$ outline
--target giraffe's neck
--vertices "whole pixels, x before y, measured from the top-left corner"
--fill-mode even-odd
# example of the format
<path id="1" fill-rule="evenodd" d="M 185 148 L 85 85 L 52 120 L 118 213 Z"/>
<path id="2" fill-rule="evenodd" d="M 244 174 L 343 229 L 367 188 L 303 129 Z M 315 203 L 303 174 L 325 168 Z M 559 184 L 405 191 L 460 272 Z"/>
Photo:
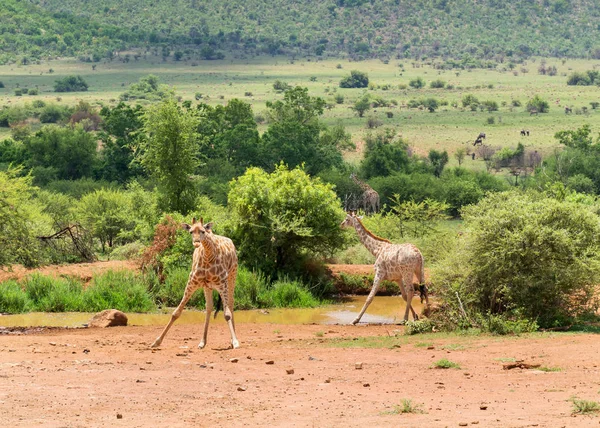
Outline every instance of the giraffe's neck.
<path id="1" fill-rule="evenodd" d="M 361 181 L 357 178 L 356 177 L 352 177 L 353 180 L 361 189 L 365 191 L 370 189 L 370 186 L 369 186 L 365 183 Z"/>
<path id="2" fill-rule="evenodd" d="M 215 260 L 216 254 L 216 243 L 211 239 L 207 237 L 201 243 L 204 249 L 203 260 L 203 264 L 206 265 L 211 264 Z"/>
<path id="3" fill-rule="evenodd" d="M 373 255 L 377 257 L 384 246 L 385 246 L 390 242 L 376 238 L 373 234 L 369 232 L 366 228 L 361 222 L 357 220 L 354 225 L 358 235 L 360 241 Z"/>

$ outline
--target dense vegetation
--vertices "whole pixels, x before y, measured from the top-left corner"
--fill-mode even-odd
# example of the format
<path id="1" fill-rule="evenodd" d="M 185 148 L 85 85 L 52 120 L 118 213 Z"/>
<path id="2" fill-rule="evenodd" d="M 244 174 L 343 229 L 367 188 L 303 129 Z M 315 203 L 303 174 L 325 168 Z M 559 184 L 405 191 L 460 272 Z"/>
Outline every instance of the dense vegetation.
<path id="1" fill-rule="evenodd" d="M 421 0 L 417 1 L 394 0 L 352 1 L 340 0 L 292 2 L 287 0 L 266 3 L 259 1 L 213 1 L 181 0 L 176 2 L 161 0 L 150 3 L 140 0 L 95 2 L 75 0 L 52 0 L 24 2 L 6 0 L 0 16 L 0 63 L 12 58 L 27 62 L 48 55 L 80 55 L 84 60 L 98 61 L 128 47 L 154 48 L 177 60 L 190 56 L 217 60 L 225 52 L 237 55 L 281 54 L 294 55 L 350 55 L 357 58 L 393 56 L 418 59 L 429 57 L 452 58 L 447 65 L 469 65 L 482 60 L 502 60 L 506 58 L 523 58 L 531 55 L 583 57 L 600 57 L 598 20 L 600 8 L 594 0 L 557 0 L 501 2 L 496 0 L 474 1 Z M 15 58 L 14 52 L 20 52 L 21 58 Z"/>

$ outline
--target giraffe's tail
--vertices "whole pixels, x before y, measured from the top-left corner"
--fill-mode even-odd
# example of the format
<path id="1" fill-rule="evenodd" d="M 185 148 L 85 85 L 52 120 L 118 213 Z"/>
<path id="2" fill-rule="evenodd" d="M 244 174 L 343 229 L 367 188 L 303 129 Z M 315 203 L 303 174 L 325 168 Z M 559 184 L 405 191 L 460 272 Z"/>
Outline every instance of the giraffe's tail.
<path id="1" fill-rule="evenodd" d="M 217 295 L 215 305 L 215 309 L 214 318 L 216 319 L 218 312 L 223 309 L 223 304 L 222 299 L 220 293 L 217 292 Z"/>
<path id="2" fill-rule="evenodd" d="M 428 291 L 427 287 L 425 283 L 424 260 L 424 257 L 421 253 L 420 256 L 420 261 L 418 269 L 419 269 L 418 275 L 419 279 L 419 286 L 420 298 L 422 304 L 424 299 L 429 305 L 428 295 Z"/>

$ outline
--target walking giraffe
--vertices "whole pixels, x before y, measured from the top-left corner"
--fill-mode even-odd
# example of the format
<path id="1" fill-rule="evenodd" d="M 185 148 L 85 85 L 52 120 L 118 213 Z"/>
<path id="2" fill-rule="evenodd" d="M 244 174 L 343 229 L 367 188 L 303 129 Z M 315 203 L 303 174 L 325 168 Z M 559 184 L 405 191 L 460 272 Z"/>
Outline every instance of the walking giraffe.
<path id="1" fill-rule="evenodd" d="M 407 302 L 404 318 L 405 323 L 408 319 L 410 311 L 413 315 L 413 319 L 417 321 L 418 317 L 412 306 L 412 300 L 414 292 L 413 279 L 413 274 L 417 275 L 421 297 L 421 301 L 426 300 L 426 304 L 429 304 L 427 292 L 424 282 L 424 259 L 417 247 L 411 244 L 393 244 L 387 240 L 376 236 L 365 227 L 355 213 L 347 213 L 346 219 L 342 222 L 341 227 L 354 227 L 361 242 L 376 258 L 374 266 L 375 274 L 372 288 L 359 314 L 352 323 L 358 323 L 375 296 L 382 280 L 389 280 L 397 282 L 402 294 L 402 298 Z"/>
<path id="2" fill-rule="evenodd" d="M 361 200 L 365 214 L 370 212 L 375 213 L 379 211 L 380 205 L 380 198 L 378 193 L 370 186 L 366 183 L 358 179 L 355 173 L 352 173 L 350 177 L 363 191 L 361 198 Z"/>
<path id="3" fill-rule="evenodd" d="M 195 249 L 193 256 L 192 267 L 182 300 L 172 314 L 171 318 L 161 334 L 150 347 L 159 347 L 169 329 L 182 313 L 185 306 L 196 290 L 203 288 L 206 302 L 206 315 L 202 340 L 199 344 L 198 348 L 204 348 L 207 342 L 207 335 L 211 313 L 213 308 L 213 289 L 218 291 L 223 303 L 224 316 L 230 330 L 233 348 L 238 348 L 239 344 L 235 332 L 235 326 L 233 314 L 234 300 L 234 291 L 238 264 L 236 250 L 232 240 L 226 237 L 212 234 L 212 223 L 203 224 L 202 217 L 197 223 L 194 217 L 192 225 L 182 224 L 182 228 L 190 232 Z"/>

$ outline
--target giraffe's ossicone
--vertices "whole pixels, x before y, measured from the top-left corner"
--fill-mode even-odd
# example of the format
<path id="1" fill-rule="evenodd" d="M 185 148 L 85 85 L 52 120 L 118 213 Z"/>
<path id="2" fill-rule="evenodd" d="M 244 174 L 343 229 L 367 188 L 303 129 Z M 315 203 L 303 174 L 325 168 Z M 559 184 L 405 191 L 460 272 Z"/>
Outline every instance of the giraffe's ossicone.
<path id="1" fill-rule="evenodd" d="M 186 304 L 195 292 L 200 288 L 204 291 L 206 303 L 206 317 L 204 327 L 203 337 L 198 347 L 203 349 L 207 342 L 207 335 L 210 318 L 213 307 L 213 290 L 217 291 L 222 298 L 224 315 L 231 334 L 231 341 L 233 348 L 239 348 L 239 342 L 235 333 L 235 326 L 233 314 L 234 302 L 234 292 L 237 274 L 238 261 L 235 247 L 231 239 L 223 236 L 217 235 L 212 232 L 212 223 L 203 224 L 202 218 L 197 222 L 194 217 L 192 225 L 182 224 L 183 229 L 187 230 L 191 235 L 193 244 L 195 248 L 193 255 L 192 267 L 182 300 L 173 313 L 169 322 L 160 335 L 151 346 L 158 347 L 174 322 L 181 314 Z"/>

